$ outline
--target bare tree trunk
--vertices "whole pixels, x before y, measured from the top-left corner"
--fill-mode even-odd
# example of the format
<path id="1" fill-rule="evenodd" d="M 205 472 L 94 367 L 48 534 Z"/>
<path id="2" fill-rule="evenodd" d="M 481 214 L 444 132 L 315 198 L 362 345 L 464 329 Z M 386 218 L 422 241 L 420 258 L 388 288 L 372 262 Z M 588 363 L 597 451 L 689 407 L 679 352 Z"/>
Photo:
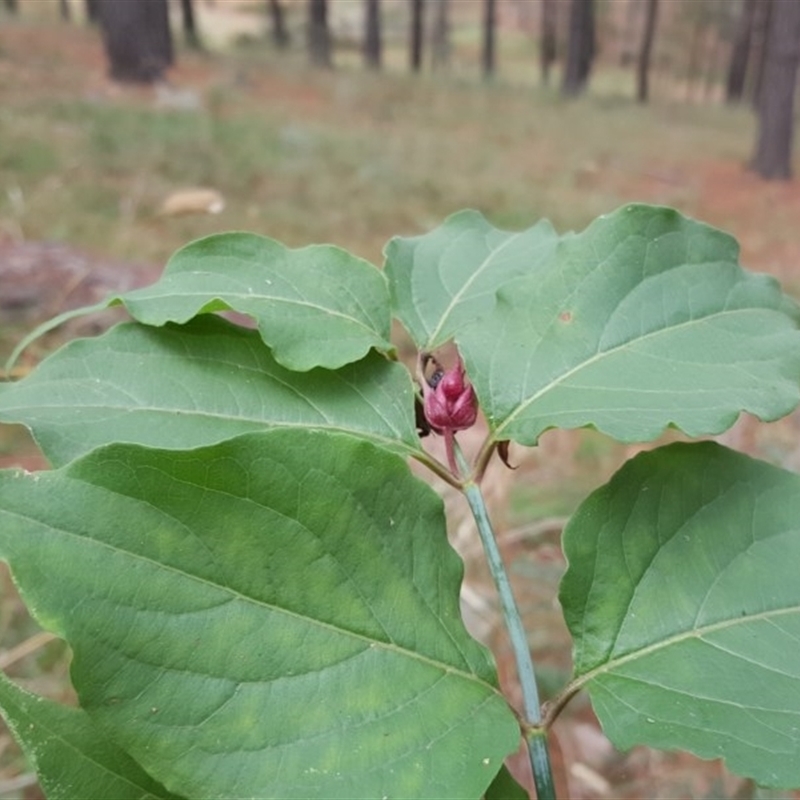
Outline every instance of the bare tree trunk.
<path id="1" fill-rule="evenodd" d="M 99 24 L 99 0 L 86 0 L 85 6 L 86 10 L 86 17 L 89 24 Z"/>
<path id="2" fill-rule="evenodd" d="M 168 13 L 167 0 L 137 0 L 133 2 L 118 2 L 114 0 L 101 0 L 98 7 L 104 43 L 110 66 L 110 76 L 117 81 L 150 83 L 162 79 L 166 70 L 174 61 Z"/>
<path id="3" fill-rule="evenodd" d="M 744 0 L 740 17 L 736 29 L 726 81 L 726 101 L 730 103 L 740 102 L 743 96 L 753 33 L 753 24 L 756 7 L 756 0 Z"/>
<path id="4" fill-rule="evenodd" d="M 197 31 L 193 5 L 193 0 L 181 0 L 181 6 L 184 34 L 187 45 L 194 49 L 200 49 L 201 45 Z"/>
<path id="5" fill-rule="evenodd" d="M 789 179 L 792 173 L 791 163 L 793 136 L 794 99 L 798 67 L 800 63 L 800 2 L 793 0 L 789 2 L 774 2 L 766 44 L 767 49 L 758 114 L 758 136 L 752 166 L 764 179 Z"/>
<path id="6" fill-rule="evenodd" d="M 424 34 L 424 0 L 411 0 L 410 48 L 410 67 L 413 72 L 420 72 L 422 64 L 422 54 Z"/>
<path id="7" fill-rule="evenodd" d="M 658 0 L 647 0 L 644 31 L 638 60 L 637 77 L 637 100 L 641 103 L 647 102 L 649 94 L 649 73 L 652 49 L 656 28 L 658 5 Z"/>
<path id="8" fill-rule="evenodd" d="M 757 111 L 759 104 L 767 50 L 767 41 L 773 4 L 772 0 L 758 0 L 753 26 L 752 53 L 751 58 L 752 68 L 746 82 L 745 92 L 752 102 L 753 106 Z"/>
<path id="9" fill-rule="evenodd" d="M 18 5 L 17 0 L 5 0 L 5 5 L 8 11 L 13 14 L 18 14 Z"/>
<path id="10" fill-rule="evenodd" d="M 316 66 L 326 68 L 332 68 L 331 41 L 327 12 L 327 0 L 309 0 L 308 44 L 311 63 Z"/>
<path id="11" fill-rule="evenodd" d="M 595 38 L 594 7 L 593 0 L 572 0 L 570 9 L 569 30 L 567 59 L 562 87 L 562 94 L 569 96 L 580 94 L 586 86 L 595 52 Z"/>
<path id="12" fill-rule="evenodd" d="M 60 16 L 63 21 L 67 22 L 71 21 L 71 11 L 68 0 L 59 0 L 59 4 Z"/>
<path id="13" fill-rule="evenodd" d="M 435 0 L 435 13 L 431 35 L 431 45 L 432 65 L 433 69 L 443 68 L 448 65 L 450 55 L 449 14 L 449 0 Z"/>
<path id="14" fill-rule="evenodd" d="M 364 47 L 364 59 L 366 67 L 376 70 L 380 70 L 382 65 L 382 44 L 380 10 L 380 0 L 365 0 L 365 24 Z"/>
<path id="15" fill-rule="evenodd" d="M 496 4 L 495 0 L 484 0 L 482 61 L 482 69 L 484 78 L 489 79 L 494 76 L 495 68 L 495 43 L 496 21 Z"/>
<path id="16" fill-rule="evenodd" d="M 268 0 L 268 9 L 272 24 L 272 38 L 275 45 L 278 49 L 284 49 L 290 45 L 290 36 L 286 26 L 283 7 L 280 0 Z"/>
<path id="17" fill-rule="evenodd" d="M 546 85 L 549 83 L 550 67 L 556 60 L 557 55 L 556 36 L 556 13 L 555 0 L 542 0 L 541 9 L 540 59 L 542 84 Z"/>

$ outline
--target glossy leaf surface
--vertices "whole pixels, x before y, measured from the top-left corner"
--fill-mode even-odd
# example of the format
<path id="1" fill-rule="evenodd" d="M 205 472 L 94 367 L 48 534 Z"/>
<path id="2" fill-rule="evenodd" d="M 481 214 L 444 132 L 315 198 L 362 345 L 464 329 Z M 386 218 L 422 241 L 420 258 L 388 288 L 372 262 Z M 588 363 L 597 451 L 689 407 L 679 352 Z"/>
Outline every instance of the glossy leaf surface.
<path id="1" fill-rule="evenodd" d="M 37 772 L 40 784 L 49 800 L 110 800 L 177 800 L 178 796 L 168 792 L 145 773 L 138 764 L 100 732 L 85 712 L 79 709 L 66 707 L 24 691 L 0 673 L 0 712 Z"/>
<path id="2" fill-rule="evenodd" d="M 547 258 L 558 241 L 558 236 L 546 220 L 523 232 L 507 232 L 495 228 L 477 211 L 466 210 L 450 216 L 439 228 L 420 236 L 394 238 L 387 244 L 385 270 L 390 286 L 394 311 L 420 349 L 430 350 L 447 342 L 465 325 L 493 308 L 496 292 L 512 278 L 532 272 L 540 260 Z"/>
<path id="3" fill-rule="evenodd" d="M 406 369 L 376 354 L 335 371 L 317 369 L 302 373 L 289 371 L 277 364 L 254 331 L 241 328 L 209 315 L 182 326 L 169 325 L 157 329 L 131 324 L 122 324 L 99 338 L 72 341 L 41 364 L 30 376 L 0 392 L 0 420 L 28 424 L 44 452 L 54 465 L 61 465 L 99 445 L 119 441 L 178 449 L 210 444 L 235 435 L 274 426 L 320 428 L 348 431 L 401 453 L 420 451 L 414 423 L 413 389 Z"/>
<path id="4" fill-rule="evenodd" d="M 774 279 L 744 272 L 738 264 L 738 247 L 732 237 L 661 207 L 629 206 L 599 218 L 582 233 L 565 235 L 551 257 L 536 263 L 530 273 L 500 290 L 494 311 L 456 335 L 473 383 L 496 440 L 512 439 L 531 446 L 546 429 L 592 426 L 622 441 L 650 441 L 672 424 L 691 435 L 718 433 L 729 427 L 743 409 L 763 419 L 776 419 L 797 405 L 800 373 L 800 334 L 796 307 L 782 295 Z"/>
<path id="5" fill-rule="evenodd" d="M 569 564 L 559 595 L 573 639 L 576 680 L 586 685 L 607 736 L 621 749 L 642 743 L 657 747 L 688 749 L 705 758 L 723 757 L 731 769 L 768 786 L 800 787 L 800 583 L 796 578 L 800 555 L 800 477 L 711 443 L 674 445 L 637 456 L 581 505 L 564 532 L 563 545 Z"/>
<path id="6" fill-rule="evenodd" d="M 360 440 L 323 432 L 271 430 L 185 453 L 117 445 L 97 450 L 59 471 L 34 474 L 4 473 L 0 482 L 0 547 L 28 604 L 44 626 L 59 632 L 74 649 L 72 676 L 83 708 L 155 778 L 187 796 L 200 798 L 281 797 L 479 797 L 520 739 L 517 721 L 498 689 L 490 654 L 469 637 L 461 621 L 458 598 L 463 566 L 446 541 L 442 502 L 429 487 L 411 476 L 403 460 Z"/>

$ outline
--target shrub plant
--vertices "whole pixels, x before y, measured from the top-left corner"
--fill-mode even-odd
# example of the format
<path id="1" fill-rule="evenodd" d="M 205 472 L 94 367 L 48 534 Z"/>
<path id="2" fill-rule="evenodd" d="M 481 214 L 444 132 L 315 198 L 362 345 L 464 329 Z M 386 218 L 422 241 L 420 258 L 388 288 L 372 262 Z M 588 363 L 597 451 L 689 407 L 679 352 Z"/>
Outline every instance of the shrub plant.
<path id="1" fill-rule="evenodd" d="M 768 421 L 788 414 L 798 403 L 800 312 L 771 278 L 742 270 L 733 238 L 666 208 L 633 205 L 599 218 L 582 232 L 559 235 L 544 221 L 521 233 L 499 231 L 474 211 L 459 212 L 425 235 L 390 240 L 383 271 L 331 245 L 292 250 L 261 236 L 234 232 L 194 241 L 174 255 L 157 284 L 108 299 L 134 318 L 95 338 L 70 341 L 22 380 L 0 386 L 0 420 L 28 425 L 53 470 L 0 472 L 0 552 L 35 619 L 70 643 L 78 708 L 33 696 L 2 677 L 0 706 L 51 798 L 464 798 L 525 796 L 502 762 L 526 742 L 539 798 L 555 797 L 547 748 L 548 729 L 572 695 L 586 689 L 607 735 L 620 749 L 641 743 L 725 759 L 731 769 L 771 787 L 800 785 L 800 478 L 709 441 L 672 444 L 637 455 L 581 504 L 562 535 L 568 566 L 558 595 L 574 644 L 574 678 L 543 711 L 537 693 L 534 665 L 480 491 L 489 460 L 507 457 L 509 441 L 533 447 L 546 429 L 592 427 L 622 442 L 651 442 L 670 426 L 696 438 L 725 431 L 743 410 Z M 465 495 L 476 521 L 512 640 L 524 702 L 514 710 L 500 691 L 491 654 L 468 635 L 458 610 L 462 565 L 447 542 L 442 501 L 407 468 L 413 458 Z M 488 429 L 484 444 L 470 461 L 458 446 L 458 435 L 481 411 Z M 401 322 L 419 352 L 411 370 L 398 361 L 390 336 L 393 317 Z M 440 461 L 423 448 L 425 435 L 445 437 L 447 458 Z M 215 311 L 249 315 L 258 329 L 233 324 Z M 453 342 L 459 357 L 448 362 L 440 353 Z"/>

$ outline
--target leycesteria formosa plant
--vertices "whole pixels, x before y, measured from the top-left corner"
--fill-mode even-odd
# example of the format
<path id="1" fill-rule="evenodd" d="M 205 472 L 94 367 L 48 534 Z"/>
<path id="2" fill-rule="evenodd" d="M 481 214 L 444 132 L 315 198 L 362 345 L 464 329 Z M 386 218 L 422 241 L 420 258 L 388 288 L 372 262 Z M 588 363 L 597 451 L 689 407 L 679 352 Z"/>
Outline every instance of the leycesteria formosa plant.
<path id="1" fill-rule="evenodd" d="M 672 444 L 638 454 L 578 507 L 562 534 L 567 565 L 558 596 L 573 642 L 574 677 L 542 709 L 533 660 L 481 491 L 482 476 L 495 452 L 507 461 L 509 441 L 532 448 L 547 429 L 592 427 L 621 442 L 653 442 L 669 427 L 696 438 L 722 433 L 745 411 L 767 422 L 789 414 L 799 402 L 800 312 L 773 279 L 742 270 L 733 238 L 666 208 L 633 205 L 599 218 L 582 232 L 559 235 L 545 220 L 522 232 L 499 231 L 476 211 L 461 211 L 427 234 L 390 240 L 382 271 L 334 246 L 288 249 L 266 237 L 235 232 L 194 241 L 173 256 L 157 284 L 54 319 L 19 345 L 77 314 L 121 304 L 133 318 L 98 337 L 71 341 L 21 379 L 0 384 L 0 422 L 26 424 L 53 468 L 45 472 L 0 471 L 0 552 L 34 618 L 70 645 L 77 707 L 42 699 L 0 675 L 0 707 L 50 798 L 518 798 L 526 795 L 503 762 L 525 742 L 539 799 L 556 796 L 546 741 L 553 722 L 573 695 L 586 689 L 607 736 L 622 750 L 638 743 L 724 758 L 730 768 L 767 786 L 800 787 L 800 477 L 707 440 Z M 416 459 L 466 497 L 490 566 L 516 661 L 523 702 L 514 708 L 500 689 L 492 654 L 468 634 L 459 612 L 462 564 L 447 542 L 443 501 L 408 469 Z M 393 318 L 402 324 L 419 354 L 409 370 L 400 362 L 390 336 Z M 458 433 L 474 425 L 479 411 L 485 419 L 486 440 L 470 460 L 459 447 Z M 446 441 L 445 462 L 422 446 L 431 432 Z M 220 312 L 247 314 L 255 327 L 233 324 Z"/>

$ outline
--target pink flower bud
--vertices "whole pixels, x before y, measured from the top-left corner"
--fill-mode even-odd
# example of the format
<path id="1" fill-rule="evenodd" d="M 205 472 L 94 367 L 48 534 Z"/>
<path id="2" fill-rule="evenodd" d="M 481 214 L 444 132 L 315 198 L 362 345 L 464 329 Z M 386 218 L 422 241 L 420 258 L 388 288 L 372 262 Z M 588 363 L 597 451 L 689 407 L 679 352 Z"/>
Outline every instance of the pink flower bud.
<path id="1" fill-rule="evenodd" d="M 442 375 L 435 388 L 423 383 L 424 409 L 426 418 L 432 427 L 440 432 L 462 430 L 470 427 L 475 423 L 477 416 L 477 400 L 472 386 L 466 382 L 463 364 L 460 357 L 455 367 Z"/>

